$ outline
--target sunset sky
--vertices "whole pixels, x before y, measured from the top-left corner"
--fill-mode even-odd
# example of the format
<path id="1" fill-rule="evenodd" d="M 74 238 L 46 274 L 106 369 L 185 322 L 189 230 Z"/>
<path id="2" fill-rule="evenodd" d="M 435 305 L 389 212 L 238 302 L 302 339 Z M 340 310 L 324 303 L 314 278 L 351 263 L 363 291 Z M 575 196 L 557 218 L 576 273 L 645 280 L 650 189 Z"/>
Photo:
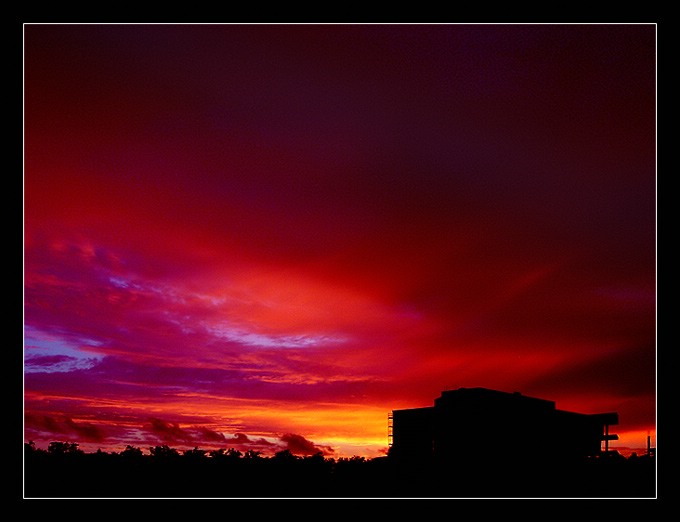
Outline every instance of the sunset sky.
<path id="1" fill-rule="evenodd" d="M 645 448 L 647 434 L 656 435 L 656 25 L 24 25 L 24 32 L 24 435 L 44 449 L 53 440 L 76 441 L 86 451 L 156 446 L 253 449 L 267 455 L 285 448 L 301 455 L 322 451 L 327 457 L 383 455 L 387 447 L 387 413 L 393 409 L 432 405 L 443 389 L 486 387 L 555 401 L 558 408 L 586 413 L 619 412 L 618 440 L 612 447 Z"/>

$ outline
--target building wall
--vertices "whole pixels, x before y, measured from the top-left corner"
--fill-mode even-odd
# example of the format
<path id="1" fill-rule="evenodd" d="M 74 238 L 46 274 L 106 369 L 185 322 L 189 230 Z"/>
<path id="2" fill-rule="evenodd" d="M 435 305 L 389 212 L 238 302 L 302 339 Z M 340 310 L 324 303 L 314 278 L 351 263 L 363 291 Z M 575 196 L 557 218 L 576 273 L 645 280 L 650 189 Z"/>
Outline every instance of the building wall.
<path id="1" fill-rule="evenodd" d="M 436 417 L 434 436 L 434 446 L 437 457 L 441 459 L 452 460 L 508 457 L 514 455 L 526 457 L 533 453 L 542 449 L 543 441 L 542 436 L 551 430 L 550 422 L 555 406 L 553 402 L 526 397 L 519 394 L 513 394 L 478 388 L 443 392 L 441 397 L 435 400 Z"/>
<path id="2" fill-rule="evenodd" d="M 508 393 L 480 388 L 461 389 L 445 391 L 434 402 L 434 407 L 393 411 L 393 440 L 391 454 L 419 458 L 434 456 L 437 460 L 463 462 L 467 460 L 500 459 L 538 460 L 547 455 L 561 455 L 567 457 L 594 455 L 599 452 L 604 423 L 618 424 L 618 416 L 614 414 L 602 414 L 592 415 L 556 410 L 554 402 L 522 395 L 518 393 Z"/>
<path id="3" fill-rule="evenodd" d="M 424 408 L 418 408 L 393 411 L 392 429 L 393 437 L 393 443 L 390 449 L 390 454 L 406 458 L 431 458 L 433 449 L 433 431 L 434 407 L 426 407 Z"/>

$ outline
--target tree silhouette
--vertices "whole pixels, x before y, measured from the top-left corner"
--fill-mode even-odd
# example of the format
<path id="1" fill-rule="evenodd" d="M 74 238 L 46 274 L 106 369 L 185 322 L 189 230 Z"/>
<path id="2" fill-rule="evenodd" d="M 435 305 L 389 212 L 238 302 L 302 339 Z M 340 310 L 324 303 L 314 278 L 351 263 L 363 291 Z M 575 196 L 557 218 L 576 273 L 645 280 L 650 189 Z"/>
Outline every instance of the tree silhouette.
<path id="1" fill-rule="evenodd" d="M 282 462 L 290 462 L 294 461 L 299 458 L 293 454 L 290 449 L 285 449 L 275 453 L 273 458 L 277 461 Z"/>
<path id="2" fill-rule="evenodd" d="M 223 448 L 218 448 L 220 449 L 211 450 L 208 454 L 210 458 L 217 461 L 222 459 L 225 458 L 225 449 Z"/>
<path id="3" fill-rule="evenodd" d="M 252 449 L 247 451 L 244 455 L 244 458 L 253 460 L 262 458 L 261 456 L 261 452 Z"/>
<path id="4" fill-rule="evenodd" d="M 234 460 L 239 459 L 243 457 L 243 455 L 240 451 L 235 449 L 236 448 L 229 448 L 226 452 L 226 457 L 232 460 Z"/>
<path id="5" fill-rule="evenodd" d="M 164 460 L 176 458 L 180 457 L 178 450 L 172 448 L 167 445 L 163 445 L 159 446 L 149 447 L 150 455 L 158 460 Z"/>
<path id="6" fill-rule="evenodd" d="M 56 441 L 54 442 L 50 442 L 48 446 L 48 453 L 55 455 L 80 454 L 85 453 L 78 447 L 78 443 L 73 443 Z"/>
<path id="7" fill-rule="evenodd" d="M 149 497 L 153 498 L 192 497 L 462 497 L 654 497 L 656 492 L 656 455 L 631 455 L 628 459 L 614 452 L 600 457 L 570 462 L 547 454 L 541 467 L 519 460 L 509 467 L 506 461 L 483 460 L 475 464 L 471 458 L 468 466 L 451 467 L 432 461 L 417 461 L 392 456 L 369 459 L 361 456 L 325 458 L 321 452 L 298 457 L 289 449 L 283 449 L 266 458 L 253 449 L 244 453 L 234 448 L 207 451 L 196 447 L 181 452 L 166 445 L 152 446 L 145 455 L 140 448 L 128 445 L 119 453 L 107 453 L 98 449 L 95 453 L 84 453 L 76 443 L 59 441 L 50 443 L 47 450 L 38 449 L 33 441 L 24 444 L 24 482 L 26 497 Z"/>
<path id="8" fill-rule="evenodd" d="M 206 457 L 207 450 L 202 450 L 197 447 L 193 448 L 194 449 L 184 451 L 183 456 L 186 460 L 187 459 L 194 461 L 199 461 Z"/>
<path id="9" fill-rule="evenodd" d="M 125 449 L 119 454 L 124 458 L 132 460 L 138 460 L 142 458 L 143 454 L 142 450 L 140 448 L 129 445 L 127 445 Z"/>

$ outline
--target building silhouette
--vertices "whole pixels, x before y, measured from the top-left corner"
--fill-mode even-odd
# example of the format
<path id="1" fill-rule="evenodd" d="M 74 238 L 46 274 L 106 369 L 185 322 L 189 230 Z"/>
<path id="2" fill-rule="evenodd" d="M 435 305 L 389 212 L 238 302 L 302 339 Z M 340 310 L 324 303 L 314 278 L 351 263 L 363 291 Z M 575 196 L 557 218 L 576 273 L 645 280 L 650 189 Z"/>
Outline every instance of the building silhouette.
<path id="1" fill-rule="evenodd" d="M 609 440 L 618 440 L 618 435 L 609 433 L 609 426 L 618 424 L 618 414 L 614 412 L 593 414 L 587 414 L 558 410 L 553 401 L 525 396 L 518 392 L 510 393 L 483 388 L 460 388 L 456 390 L 443 391 L 440 397 L 434 400 L 434 406 L 408 409 L 394 410 L 388 416 L 389 455 L 408 460 L 430 460 L 461 463 L 484 460 L 514 460 L 529 462 L 549 458 L 573 459 L 599 455 L 608 451 Z"/>

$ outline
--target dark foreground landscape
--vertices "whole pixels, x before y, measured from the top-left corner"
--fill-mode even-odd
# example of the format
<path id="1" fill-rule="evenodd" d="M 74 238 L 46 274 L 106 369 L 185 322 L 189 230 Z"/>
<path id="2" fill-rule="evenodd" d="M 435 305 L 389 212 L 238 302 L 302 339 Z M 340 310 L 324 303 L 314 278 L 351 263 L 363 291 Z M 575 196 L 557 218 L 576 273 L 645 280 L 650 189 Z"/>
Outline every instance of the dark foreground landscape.
<path id="1" fill-rule="evenodd" d="M 242 453 L 234 449 L 211 451 L 197 449 L 181 452 L 167 446 L 152 447 L 147 455 L 131 445 L 119 453 L 84 453 L 73 443 L 53 442 L 47 450 L 36 449 L 31 443 L 25 445 L 24 478 L 24 498 L 405 498 L 656 498 L 656 457 L 645 455 L 625 458 L 617 453 L 567 463 L 556 456 L 546 455 L 542 458 L 502 460 L 475 456 L 455 463 L 411 461 L 389 457 L 366 459 L 359 457 L 332 459 L 319 454 L 301 457 L 284 450 L 271 457 L 263 457 L 255 452 Z"/>

